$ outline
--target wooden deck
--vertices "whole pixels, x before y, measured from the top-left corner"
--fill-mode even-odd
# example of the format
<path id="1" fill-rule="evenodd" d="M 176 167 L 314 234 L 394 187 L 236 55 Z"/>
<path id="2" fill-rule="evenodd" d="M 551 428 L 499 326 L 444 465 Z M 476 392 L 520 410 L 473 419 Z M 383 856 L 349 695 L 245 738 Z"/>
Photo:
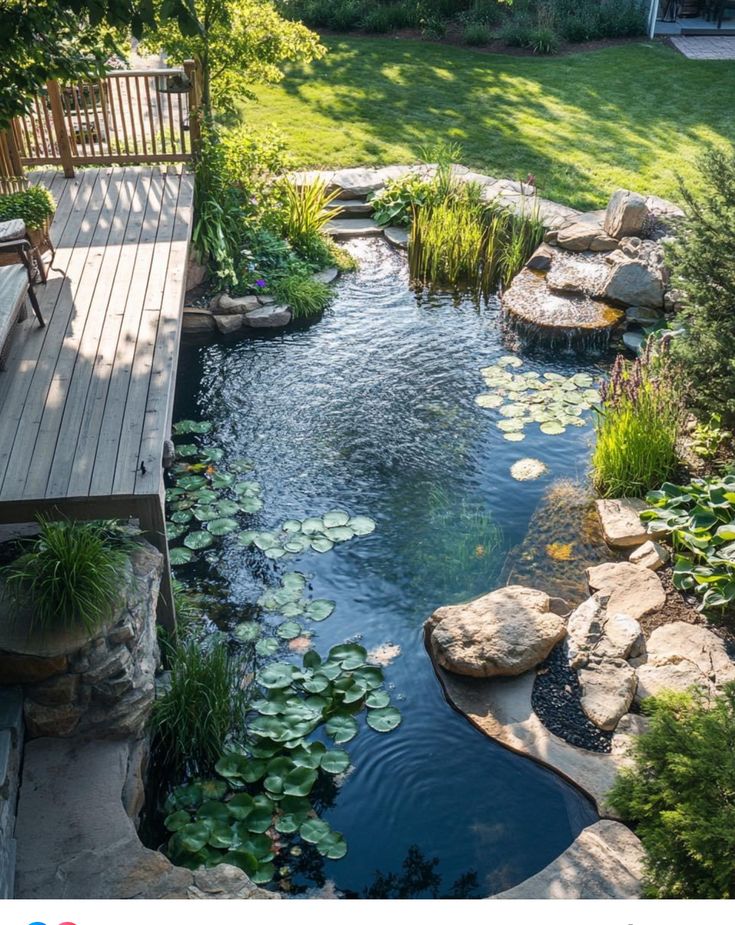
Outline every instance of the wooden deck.
<path id="1" fill-rule="evenodd" d="M 40 329 L 32 316 L 16 328 L 0 382 L 0 523 L 15 523 L 31 519 L 39 512 L 57 510 L 75 517 L 133 516 L 158 537 L 164 550 L 162 451 L 170 430 L 192 214 L 193 178 L 181 168 L 123 167 L 82 171 L 72 180 L 55 171 L 37 172 L 31 179 L 49 188 L 59 204 L 50 233 L 57 252 L 47 285 L 36 288 L 47 327 Z"/>

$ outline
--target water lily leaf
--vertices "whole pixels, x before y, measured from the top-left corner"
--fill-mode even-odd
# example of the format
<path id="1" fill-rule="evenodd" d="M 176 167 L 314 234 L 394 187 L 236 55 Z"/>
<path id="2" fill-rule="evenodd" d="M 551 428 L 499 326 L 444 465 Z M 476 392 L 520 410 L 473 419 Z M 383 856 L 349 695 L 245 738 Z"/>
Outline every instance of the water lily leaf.
<path id="1" fill-rule="evenodd" d="M 173 424 L 172 430 L 175 435 L 181 435 L 190 433 L 203 434 L 210 432 L 213 426 L 211 422 L 203 421 L 195 421 L 186 419 Z"/>
<path id="2" fill-rule="evenodd" d="M 329 686 L 329 679 L 319 672 L 312 677 L 303 682 L 304 689 L 309 692 L 315 694 L 319 694 L 326 690 Z"/>
<path id="3" fill-rule="evenodd" d="M 355 534 L 351 527 L 347 526 L 339 526 L 337 527 L 327 528 L 324 535 L 335 543 L 345 542 L 353 538 Z"/>
<path id="4" fill-rule="evenodd" d="M 366 699 L 365 703 L 368 708 L 379 709 L 386 707 L 390 704 L 390 695 L 385 691 L 379 690 L 375 690 L 370 692 Z"/>
<path id="5" fill-rule="evenodd" d="M 322 819 L 316 818 L 312 818 L 303 823 L 299 830 L 299 834 L 304 841 L 311 844 L 316 844 L 332 831 L 328 823 Z"/>
<path id="6" fill-rule="evenodd" d="M 217 820 L 213 822 L 208 841 L 208 845 L 214 848 L 221 849 L 228 849 L 232 847 L 236 837 L 231 826 L 227 820 Z"/>
<path id="7" fill-rule="evenodd" d="M 276 545 L 277 546 L 272 546 L 264 550 L 264 554 L 267 558 L 274 559 L 279 559 L 285 555 L 285 551 L 282 546 Z"/>
<path id="8" fill-rule="evenodd" d="M 304 655 L 303 660 L 304 669 L 314 669 L 320 666 L 322 662 L 321 656 L 315 651 L 311 650 Z"/>
<path id="9" fill-rule="evenodd" d="M 297 832 L 303 821 L 297 816 L 293 814 L 284 814 L 277 819 L 275 825 L 276 831 L 283 834 L 291 834 Z"/>
<path id="10" fill-rule="evenodd" d="M 350 518 L 349 525 L 355 533 L 355 535 L 360 537 L 368 535 L 376 529 L 376 522 L 368 516 L 356 516 Z"/>
<path id="11" fill-rule="evenodd" d="M 346 751 L 339 749 L 332 749 L 325 752 L 321 757 L 320 767 L 327 773 L 332 774 L 338 774 L 344 772 L 350 766 L 350 759 L 349 755 Z"/>
<path id="12" fill-rule="evenodd" d="M 475 397 L 475 402 L 479 407 L 487 409 L 496 409 L 502 406 L 504 402 L 503 396 L 497 393 L 482 393 Z"/>
<path id="13" fill-rule="evenodd" d="M 164 823 L 165 827 L 170 831 L 175 832 L 179 830 L 191 822 L 191 815 L 185 810 L 179 810 L 170 814 L 165 818 Z"/>
<path id="14" fill-rule="evenodd" d="M 222 858 L 222 862 L 233 865 L 243 870 L 246 875 L 252 879 L 256 876 L 259 868 L 259 864 L 257 858 L 251 853 L 243 850 L 235 849 L 227 852 Z"/>
<path id="15" fill-rule="evenodd" d="M 222 460 L 224 456 L 224 450 L 220 447 L 207 447 L 202 450 L 201 455 L 201 459 L 209 463 L 216 463 Z"/>
<path id="16" fill-rule="evenodd" d="M 523 430 L 524 426 L 523 422 L 516 419 L 505 419 L 497 422 L 496 427 L 504 432 L 519 432 Z"/>
<path id="17" fill-rule="evenodd" d="M 171 521 L 176 524 L 186 524 L 190 522 L 193 518 L 193 513 L 189 510 L 177 510 L 171 517 Z"/>
<path id="18" fill-rule="evenodd" d="M 299 554 L 309 548 L 311 544 L 309 539 L 307 537 L 295 536 L 293 538 L 286 541 L 283 545 L 284 550 L 292 554 Z"/>
<path id="19" fill-rule="evenodd" d="M 382 670 L 375 666 L 360 667 L 353 671 L 353 678 L 361 680 L 369 690 L 375 690 L 383 683 L 384 677 Z"/>
<path id="20" fill-rule="evenodd" d="M 301 531 L 302 525 L 301 521 L 297 519 L 287 519 L 282 525 L 281 529 L 285 532 L 290 534 L 293 533 L 298 533 Z"/>
<path id="21" fill-rule="evenodd" d="M 213 506 L 196 506 L 192 508 L 192 513 L 196 519 L 202 522 L 213 520 L 218 516 L 217 509 Z"/>
<path id="22" fill-rule="evenodd" d="M 217 518 L 217 519 L 210 521 L 207 526 L 208 531 L 215 536 L 223 536 L 231 533 L 238 529 L 238 524 L 236 520 L 229 518 Z"/>
<path id="23" fill-rule="evenodd" d="M 211 826 L 207 821 L 203 820 L 190 823 L 178 830 L 177 834 L 179 843 L 183 849 L 189 852 L 195 852 L 200 850 L 208 842 Z"/>
<path id="24" fill-rule="evenodd" d="M 323 599 L 314 599 L 306 607 L 305 612 L 305 616 L 317 622 L 320 622 L 326 619 L 334 612 L 336 605 L 334 601 Z"/>
<path id="25" fill-rule="evenodd" d="M 269 883 L 275 877 L 275 868 L 273 864 L 269 862 L 264 863 L 259 863 L 257 870 L 249 878 L 256 884 L 261 885 Z"/>
<path id="26" fill-rule="evenodd" d="M 216 503 L 215 507 L 220 517 L 225 517 L 227 518 L 232 517 L 240 511 L 240 506 L 237 502 L 225 499 Z"/>
<path id="27" fill-rule="evenodd" d="M 241 497 L 239 505 L 239 509 L 244 513 L 250 514 L 254 514 L 260 511 L 263 507 L 263 503 L 261 499 L 254 497 Z"/>
<path id="28" fill-rule="evenodd" d="M 207 487 L 207 481 L 204 476 L 191 474 L 181 477 L 177 481 L 177 487 L 184 489 L 186 491 L 192 491 L 198 489 Z"/>
<path id="29" fill-rule="evenodd" d="M 549 421 L 541 424 L 540 427 L 541 432 L 548 435 L 559 435 L 565 433 L 565 427 L 557 421 Z"/>
<path id="30" fill-rule="evenodd" d="M 251 530 L 247 530 L 240 533 L 238 537 L 238 544 L 245 546 L 249 546 L 254 545 L 255 539 L 259 535 L 258 531 Z"/>
<path id="31" fill-rule="evenodd" d="M 497 361 L 497 366 L 502 368 L 507 367 L 517 368 L 522 366 L 523 361 L 519 357 L 511 355 L 507 355 L 500 357 Z"/>
<path id="32" fill-rule="evenodd" d="M 217 472 L 212 477 L 211 483 L 213 488 L 220 489 L 231 487 L 235 481 L 235 477 L 232 473 L 222 472 Z"/>
<path id="33" fill-rule="evenodd" d="M 301 522 L 301 532 L 309 536 L 319 534 L 325 529 L 325 525 L 321 517 L 308 517 Z"/>
<path id="34" fill-rule="evenodd" d="M 323 519 L 324 527 L 329 528 L 333 528 L 346 526 L 349 522 L 350 516 L 347 512 L 340 510 L 332 510 L 323 515 Z"/>
<path id="35" fill-rule="evenodd" d="M 281 638 L 287 640 L 291 640 L 296 638 L 302 634 L 302 627 L 294 621 L 286 621 L 278 626 L 275 633 Z"/>
<path id="36" fill-rule="evenodd" d="M 513 403 L 505 405 L 499 409 L 499 413 L 504 417 L 509 419 L 523 417 L 526 413 L 526 407 L 521 404 Z"/>
<path id="37" fill-rule="evenodd" d="M 263 657 L 270 657 L 278 651 L 279 645 L 279 641 L 272 637 L 259 639 L 255 646 L 255 650 L 257 654 Z"/>
<path id="38" fill-rule="evenodd" d="M 324 553 L 329 551 L 334 547 L 334 543 L 326 537 L 322 536 L 319 536 L 311 541 L 311 547 L 315 552 Z"/>
<path id="39" fill-rule="evenodd" d="M 169 554 L 169 561 L 171 566 L 175 566 L 188 564 L 193 560 L 194 556 L 191 550 L 180 547 L 170 549 Z"/>
<path id="40" fill-rule="evenodd" d="M 355 643 L 346 643 L 332 647 L 329 651 L 329 659 L 341 664 L 346 658 L 358 656 L 362 661 L 365 665 L 368 655 L 366 648 Z"/>
<path id="41" fill-rule="evenodd" d="M 206 800 L 200 807 L 197 812 L 197 820 L 207 820 L 205 819 L 225 821 L 229 819 L 229 809 L 225 803 L 215 800 Z"/>
<path id="42" fill-rule="evenodd" d="M 253 465 L 251 461 L 244 459 L 237 459 L 229 463 L 229 467 L 233 472 L 240 473 L 251 471 L 253 469 Z"/>
<path id="43" fill-rule="evenodd" d="M 282 579 L 282 587 L 291 592 L 300 594 L 306 587 L 307 583 L 307 578 L 303 573 L 296 571 L 285 573 Z"/>
<path id="44" fill-rule="evenodd" d="M 219 500 L 219 494 L 207 487 L 203 487 L 188 493 L 189 495 L 202 505 L 210 505 Z"/>
<path id="45" fill-rule="evenodd" d="M 296 673 L 296 667 L 290 664 L 284 663 L 274 663 L 276 664 L 266 666 L 258 671 L 256 677 L 258 682 L 265 687 L 269 689 L 282 689 L 288 687 L 292 682 L 294 673 Z"/>
<path id="46" fill-rule="evenodd" d="M 251 833 L 265 833 L 272 824 L 273 813 L 272 809 L 255 806 L 244 822 L 245 825 Z"/>
<path id="47" fill-rule="evenodd" d="M 253 797 L 246 793 L 240 793 L 233 796 L 227 803 L 228 810 L 231 816 L 237 820 L 244 820 L 249 816 L 253 809 Z"/>
<path id="48" fill-rule="evenodd" d="M 213 541 L 212 535 L 207 530 L 202 530 L 198 531 L 195 531 L 187 535 L 184 540 L 184 545 L 190 549 L 199 550 L 206 548 L 212 545 Z"/>
<path id="49" fill-rule="evenodd" d="M 234 631 L 234 635 L 242 642 L 251 643 L 256 641 L 259 637 L 261 633 L 261 628 L 259 624 L 253 621 L 247 621 L 238 625 Z"/>
<path id="50" fill-rule="evenodd" d="M 343 744 L 351 740 L 358 733 L 358 725 L 355 719 L 350 715 L 346 713 L 336 713 L 326 723 L 325 728 L 327 735 L 338 745 Z"/>
<path id="51" fill-rule="evenodd" d="M 335 832 L 331 832 L 319 841 L 316 846 L 319 854 L 332 860 L 338 860 L 344 857 L 347 852 L 347 845 L 342 834 Z"/>
<path id="52" fill-rule="evenodd" d="M 177 806 L 191 809 L 195 809 L 201 804 L 203 797 L 202 787 L 197 784 L 190 784 L 178 787 L 174 790 L 173 797 L 174 802 Z"/>
<path id="53" fill-rule="evenodd" d="M 320 742 L 315 742 L 297 747 L 291 751 L 289 757 L 295 766 L 314 770 L 318 768 L 322 757 L 326 751 L 326 747 Z"/>
<path id="54" fill-rule="evenodd" d="M 290 601 L 282 606 L 281 613 L 286 617 L 297 617 L 304 613 L 305 607 L 304 603 L 297 601 Z"/>
<path id="55" fill-rule="evenodd" d="M 184 458 L 198 455 L 200 451 L 196 444 L 181 444 L 176 446 L 176 456 Z"/>
<path id="56" fill-rule="evenodd" d="M 503 435 L 505 440 L 512 442 L 519 442 L 525 439 L 525 434 L 522 432 L 510 432 Z"/>
<path id="57" fill-rule="evenodd" d="M 384 707 L 386 708 L 372 709 L 368 710 L 367 717 L 367 722 L 368 726 L 378 732 L 384 733 L 395 729 L 401 722 L 402 717 L 400 711 L 394 707 Z"/>
<path id="58" fill-rule="evenodd" d="M 203 795 L 206 799 L 217 800 L 221 800 L 227 792 L 227 784 L 223 781 L 215 779 L 208 779 L 200 782 L 199 786 L 201 787 Z"/>
<path id="59" fill-rule="evenodd" d="M 295 767 L 286 775 L 283 781 L 283 791 L 285 795 L 296 796 L 307 796 L 310 792 L 318 776 L 317 771 L 306 767 Z"/>

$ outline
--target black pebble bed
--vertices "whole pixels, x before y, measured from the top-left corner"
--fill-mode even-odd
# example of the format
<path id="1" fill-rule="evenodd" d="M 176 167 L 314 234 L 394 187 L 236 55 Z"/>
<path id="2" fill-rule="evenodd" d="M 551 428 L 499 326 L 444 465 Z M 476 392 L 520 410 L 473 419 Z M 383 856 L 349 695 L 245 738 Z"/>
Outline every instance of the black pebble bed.
<path id="1" fill-rule="evenodd" d="M 539 667 L 532 694 L 532 707 L 548 730 L 570 744 L 590 751 L 607 753 L 611 751 L 612 732 L 605 732 L 594 725 L 585 715 L 580 705 L 581 689 L 576 671 L 569 665 L 565 646 L 562 642 L 554 648 L 549 656 Z"/>

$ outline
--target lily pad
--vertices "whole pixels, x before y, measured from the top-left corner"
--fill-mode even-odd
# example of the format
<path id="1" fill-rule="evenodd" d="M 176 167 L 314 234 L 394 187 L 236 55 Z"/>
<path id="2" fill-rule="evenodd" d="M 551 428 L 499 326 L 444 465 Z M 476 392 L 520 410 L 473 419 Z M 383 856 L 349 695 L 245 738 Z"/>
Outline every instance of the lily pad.
<path id="1" fill-rule="evenodd" d="M 207 548 L 213 544 L 213 536 L 207 530 L 202 530 L 200 531 L 195 531 L 187 535 L 183 541 L 185 546 L 193 550 L 199 550 Z"/>
<path id="2" fill-rule="evenodd" d="M 390 696 L 387 691 L 379 690 L 374 690 L 369 693 L 366 699 L 365 703 L 368 708 L 379 709 L 386 707 L 390 704 Z"/>
<path id="3" fill-rule="evenodd" d="M 347 845 L 343 836 L 337 832 L 331 832 L 319 841 L 316 846 L 320 855 L 332 860 L 338 860 L 344 857 L 347 852 Z"/>
<path id="4" fill-rule="evenodd" d="M 540 425 L 541 432 L 548 435 L 559 435 L 565 433 L 565 427 L 557 421 L 548 421 Z"/>
<path id="5" fill-rule="evenodd" d="M 325 533 L 326 537 L 335 543 L 345 542 L 353 538 L 355 534 L 352 528 L 348 526 L 338 526 L 325 529 Z"/>
<path id="6" fill-rule="evenodd" d="M 241 497 L 240 500 L 239 509 L 244 513 L 252 514 L 256 513 L 262 509 L 263 503 L 261 499 L 256 497 Z"/>
<path id="7" fill-rule="evenodd" d="M 326 723 L 325 728 L 327 735 L 338 745 L 348 742 L 358 733 L 358 725 L 356 721 L 350 714 L 344 713 L 336 713 Z"/>
<path id="8" fill-rule="evenodd" d="M 504 434 L 504 439 L 510 442 L 519 442 L 525 439 L 525 434 L 522 432 L 510 432 Z"/>
<path id="9" fill-rule="evenodd" d="M 229 500 L 224 500 L 217 502 L 215 506 L 220 517 L 232 517 L 240 511 L 240 506 L 237 502 Z"/>
<path id="10" fill-rule="evenodd" d="M 272 637 L 268 637 L 259 639 L 255 646 L 255 650 L 257 654 L 263 657 L 269 657 L 279 650 L 279 644 L 278 640 Z"/>
<path id="11" fill-rule="evenodd" d="M 285 555 L 285 549 L 281 546 L 273 546 L 264 550 L 264 554 L 267 558 L 274 559 L 279 559 Z"/>
<path id="12" fill-rule="evenodd" d="M 332 831 L 328 823 L 322 819 L 312 818 L 303 823 L 299 830 L 299 834 L 304 841 L 311 844 L 316 844 Z"/>
<path id="13" fill-rule="evenodd" d="M 332 749 L 325 752 L 321 757 L 320 767 L 327 773 L 332 774 L 343 773 L 350 766 L 350 759 L 349 755 L 346 751 L 339 749 Z"/>
<path id="14" fill-rule="evenodd" d="M 518 357 L 510 355 L 507 355 L 500 358 L 497 362 L 497 366 L 502 367 L 500 368 L 507 367 L 517 368 L 522 366 L 523 361 Z"/>
<path id="15" fill-rule="evenodd" d="M 295 639 L 302 634 L 302 627 L 297 623 L 293 621 L 286 621 L 278 626 L 275 633 L 281 638 L 287 640 Z"/>
<path id="16" fill-rule="evenodd" d="M 301 532 L 309 536 L 319 534 L 326 528 L 322 518 L 316 517 L 308 517 L 301 522 Z"/>
<path id="17" fill-rule="evenodd" d="M 210 533 L 215 536 L 222 536 L 227 535 L 237 530 L 239 525 L 236 520 L 229 518 L 219 518 L 209 522 L 207 528 Z"/>
<path id="18" fill-rule="evenodd" d="M 193 513 L 189 510 L 176 510 L 171 517 L 171 522 L 176 524 L 183 525 L 187 524 L 193 520 Z"/>
<path id="19" fill-rule="evenodd" d="M 178 422 L 173 425 L 172 430 L 175 435 L 181 435 L 190 433 L 205 434 L 211 431 L 213 426 L 211 422 L 205 421 L 195 421 L 186 419 Z"/>
<path id="20" fill-rule="evenodd" d="M 376 522 L 369 517 L 365 516 L 356 516 L 350 518 L 349 525 L 358 537 L 366 536 L 373 532 L 376 528 Z"/>
<path id="21" fill-rule="evenodd" d="M 332 510 L 323 515 L 323 519 L 324 527 L 329 528 L 344 527 L 350 522 L 350 516 L 347 512 L 340 510 Z"/>
<path id="22" fill-rule="evenodd" d="M 282 524 L 282 530 L 287 533 L 297 533 L 301 531 L 302 525 L 301 521 L 296 519 L 289 519 Z"/>
<path id="23" fill-rule="evenodd" d="M 190 563 L 194 557 L 193 552 L 189 549 L 181 547 L 171 548 L 169 552 L 169 561 L 172 566 L 184 565 Z"/>
<path id="24" fill-rule="evenodd" d="M 320 622 L 328 618 L 334 611 L 336 605 L 334 601 L 323 599 L 315 599 L 308 604 L 304 612 L 305 616 L 317 622 Z"/>
<path id="25" fill-rule="evenodd" d="M 334 546 L 334 542 L 326 537 L 324 536 L 318 536 L 311 541 L 311 547 L 315 552 L 324 553 L 330 551 Z"/>
<path id="26" fill-rule="evenodd" d="M 192 513 L 196 519 L 202 522 L 212 521 L 218 517 L 218 510 L 213 506 L 197 506 L 192 508 Z"/>
<path id="27" fill-rule="evenodd" d="M 504 402 L 504 400 L 502 396 L 496 393 L 483 393 L 475 397 L 475 403 L 480 407 L 488 409 L 496 409 L 502 406 Z"/>
<path id="28" fill-rule="evenodd" d="M 377 732 L 384 733 L 391 731 L 397 727 L 401 722 L 402 717 L 400 711 L 394 707 L 383 707 L 385 708 L 373 709 L 368 710 L 367 721 L 368 726 Z"/>
<path id="29" fill-rule="evenodd" d="M 261 629 L 259 624 L 253 621 L 248 621 L 238 625 L 234 631 L 234 635 L 242 642 L 252 643 L 259 639 L 261 633 Z"/>

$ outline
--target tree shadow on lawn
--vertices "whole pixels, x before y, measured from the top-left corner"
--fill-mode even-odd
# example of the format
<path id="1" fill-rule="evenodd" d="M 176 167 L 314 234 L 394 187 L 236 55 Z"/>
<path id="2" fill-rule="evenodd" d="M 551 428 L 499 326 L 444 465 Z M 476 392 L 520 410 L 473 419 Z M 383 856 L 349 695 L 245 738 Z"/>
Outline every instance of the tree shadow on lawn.
<path id="1" fill-rule="evenodd" d="M 331 42 L 330 54 L 306 73 L 291 74 L 281 85 L 286 94 L 334 125 L 333 133 L 342 125 L 365 135 L 361 151 L 385 163 L 395 153 L 418 158 L 425 147 L 448 138 L 461 143 L 465 163 L 501 176 L 535 175 L 542 194 L 586 209 L 603 204 L 614 185 L 628 185 L 641 190 L 676 197 L 678 171 L 690 180 L 697 175 L 692 163 L 706 142 L 732 143 L 735 132 L 730 108 L 735 88 L 735 70 L 729 62 L 690 61 L 667 47 L 637 44 L 551 59 L 480 54 L 413 41 L 351 39 Z"/>

